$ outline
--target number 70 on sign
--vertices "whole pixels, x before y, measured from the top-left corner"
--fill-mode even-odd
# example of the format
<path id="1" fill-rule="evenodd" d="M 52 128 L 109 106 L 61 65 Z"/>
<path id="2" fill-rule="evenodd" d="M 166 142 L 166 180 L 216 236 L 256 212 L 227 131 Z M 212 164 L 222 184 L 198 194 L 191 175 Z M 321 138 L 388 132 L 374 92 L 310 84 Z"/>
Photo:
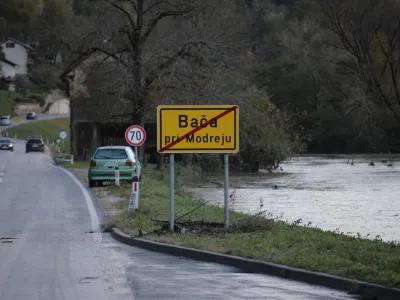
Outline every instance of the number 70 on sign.
<path id="1" fill-rule="evenodd" d="M 144 129 L 140 126 L 136 125 L 132 125 L 126 130 L 125 134 L 125 138 L 127 143 L 132 146 L 139 146 L 143 144 L 145 142 L 146 138 L 146 133 Z"/>

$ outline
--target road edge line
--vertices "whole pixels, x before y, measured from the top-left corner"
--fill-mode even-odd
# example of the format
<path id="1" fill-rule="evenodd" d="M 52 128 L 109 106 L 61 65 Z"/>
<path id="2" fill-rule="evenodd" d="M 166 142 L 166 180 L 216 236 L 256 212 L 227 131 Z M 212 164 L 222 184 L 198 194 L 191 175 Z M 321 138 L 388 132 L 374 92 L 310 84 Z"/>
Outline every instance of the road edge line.
<path id="1" fill-rule="evenodd" d="M 93 232 L 101 232 L 100 223 L 99 218 L 94 205 L 92 198 L 87 190 L 80 181 L 76 178 L 74 174 L 73 174 L 68 170 L 62 167 L 61 167 L 54 165 L 52 166 L 54 167 L 62 170 L 72 178 L 75 183 L 76 184 L 77 184 L 81 191 L 84 196 L 87 206 L 91 220 L 91 223 Z"/>
<path id="2" fill-rule="evenodd" d="M 238 268 L 247 273 L 256 273 L 275 276 L 318 286 L 322 286 L 333 289 L 364 297 L 363 299 L 385 300 L 396 300 L 400 299 L 400 289 L 391 288 L 376 284 L 318 272 L 309 271 L 292 267 L 245 258 L 208 251 L 168 244 L 132 237 L 124 233 L 119 228 L 112 228 L 111 232 L 111 236 L 118 241 L 125 244 L 155 252 L 159 252 L 176 256 L 184 257 L 196 260 L 226 265 Z"/>

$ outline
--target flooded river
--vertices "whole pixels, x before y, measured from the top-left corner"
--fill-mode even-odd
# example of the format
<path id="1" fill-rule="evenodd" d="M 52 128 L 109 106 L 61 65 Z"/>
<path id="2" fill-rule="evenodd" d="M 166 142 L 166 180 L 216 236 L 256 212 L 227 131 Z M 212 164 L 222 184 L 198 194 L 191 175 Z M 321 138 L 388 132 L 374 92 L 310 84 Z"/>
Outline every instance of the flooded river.
<path id="1" fill-rule="evenodd" d="M 233 174 L 230 178 L 230 193 L 234 194 L 231 207 L 235 210 L 251 213 L 255 213 L 262 209 L 289 222 L 301 219 L 303 223 L 307 223 L 325 230 L 337 230 L 349 234 L 355 234 L 359 233 L 364 236 L 370 234 L 371 239 L 378 236 L 387 241 L 395 240 L 400 241 L 400 156 L 390 155 L 380 155 L 354 156 L 354 164 L 348 163 L 348 156 L 340 155 L 336 156 L 305 156 L 292 159 L 282 165 L 283 171 L 276 171 L 272 174 L 262 170 L 259 175 L 245 174 Z M 223 205 L 223 189 L 212 183 L 199 185 L 193 184 L 186 188 L 195 197 Z M 208 177 L 208 182 L 222 182 L 220 178 L 214 178 Z M 368 165 L 372 160 L 376 164 L 373 166 Z M 384 164 L 381 160 L 388 160 Z"/>

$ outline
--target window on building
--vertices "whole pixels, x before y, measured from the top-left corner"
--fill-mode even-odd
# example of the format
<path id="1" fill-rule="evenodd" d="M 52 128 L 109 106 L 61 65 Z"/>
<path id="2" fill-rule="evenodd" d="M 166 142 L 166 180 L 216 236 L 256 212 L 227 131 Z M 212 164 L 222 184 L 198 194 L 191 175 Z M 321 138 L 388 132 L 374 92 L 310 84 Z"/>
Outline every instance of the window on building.
<path id="1" fill-rule="evenodd" d="M 9 43 L 6 43 L 6 48 L 15 48 L 15 43 L 11 42 L 7 42 Z"/>

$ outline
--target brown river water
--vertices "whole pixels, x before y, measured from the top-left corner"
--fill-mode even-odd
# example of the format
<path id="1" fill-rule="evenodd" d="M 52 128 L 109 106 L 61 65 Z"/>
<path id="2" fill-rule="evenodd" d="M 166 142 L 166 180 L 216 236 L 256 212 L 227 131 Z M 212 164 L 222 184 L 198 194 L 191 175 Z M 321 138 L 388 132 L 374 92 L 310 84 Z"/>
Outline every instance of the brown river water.
<path id="1" fill-rule="evenodd" d="M 386 241 L 400 241 L 400 156 L 390 154 L 386 155 L 374 155 L 354 156 L 354 165 L 347 163 L 349 155 L 322 156 L 307 156 L 297 157 L 281 164 L 283 171 L 277 171 L 270 173 L 262 169 L 258 175 L 250 174 L 236 174 L 232 173 L 229 179 L 230 189 L 230 194 L 234 194 L 233 199 L 230 203 L 231 209 L 248 213 L 256 213 L 262 210 L 267 210 L 269 214 L 289 222 L 301 219 L 303 224 L 311 222 L 311 226 L 316 226 L 324 230 L 336 230 L 351 235 L 360 234 L 372 238 L 379 237 Z M 223 205 L 223 188 L 215 186 L 214 182 L 223 182 L 221 177 L 207 177 L 208 184 L 190 184 L 186 188 L 194 197 L 215 203 Z M 376 164 L 373 166 L 368 165 L 372 160 Z M 387 164 L 381 161 L 387 159 Z"/>

